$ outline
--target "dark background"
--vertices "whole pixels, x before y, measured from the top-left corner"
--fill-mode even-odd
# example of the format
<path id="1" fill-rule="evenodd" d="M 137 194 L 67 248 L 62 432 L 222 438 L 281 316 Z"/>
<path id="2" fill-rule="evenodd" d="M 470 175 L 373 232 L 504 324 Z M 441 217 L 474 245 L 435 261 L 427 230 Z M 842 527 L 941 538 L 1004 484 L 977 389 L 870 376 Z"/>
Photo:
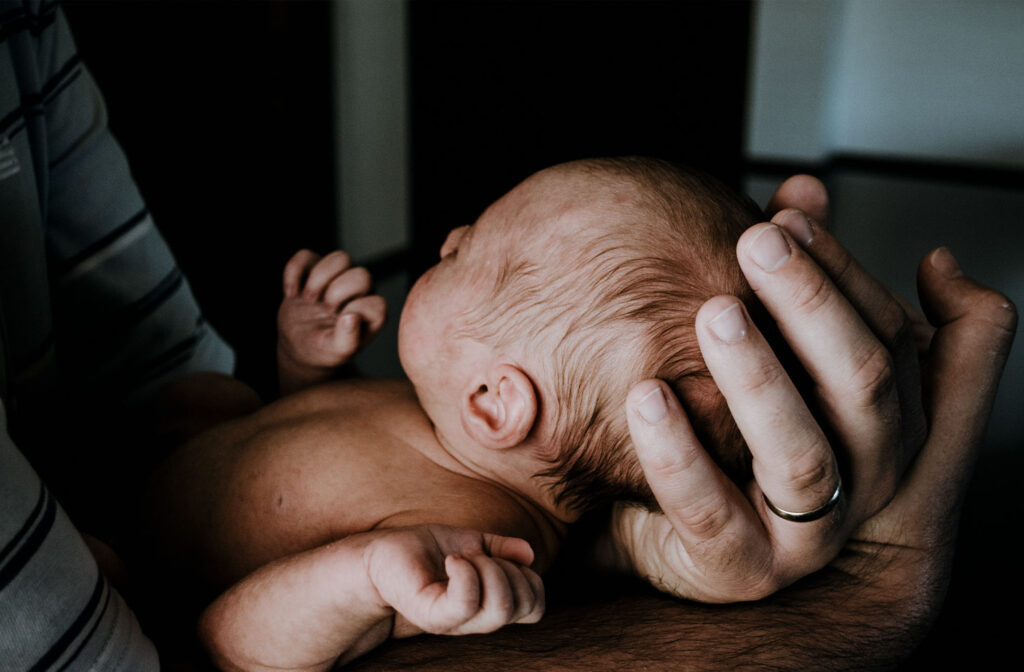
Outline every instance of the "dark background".
<path id="1" fill-rule="evenodd" d="M 239 354 L 239 375 L 270 397 L 274 386 L 274 323 L 282 264 L 298 247 L 331 250 L 336 242 L 333 105 L 329 7 L 326 3 L 277 1 L 238 3 L 73 2 L 65 7 L 82 54 L 107 98 L 112 127 L 131 160 L 138 183 L 208 317 Z M 563 160 L 610 154 L 652 154 L 702 167 L 738 187 L 744 170 L 742 151 L 750 4 L 746 2 L 416 2 L 408 5 L 413 245 L 398 259 L 413 278 L 434 260 L 444 234 L 452 227 L 472 222 L 485 206 L 531 172 Z M 970 660 L 983 670 L 1011 649 L 1011 629 L 1020 619 L 994 617 L 994 605 L 1006 600 L 1012 611 L 1021 601 L 1019 580 L 1007 590 L 1006 578 L 1018 574 L 1019 555 L 1005 543 L 1006 510 L 1021 510 L 1012 496 L 1019 489 L 1020 457 L 1008 453 L 982 463 L 968 506 L 950 601 L 930 641 L 904 669 L 924 669 Z"/>
<path id="2" fill-rule="evenodd" d="M 63 5 L 82 57 L 106 97 L 111 129 L 123 146 L 148 207 L 175 254 L 208 319 L 237 351 L 240 375 L 267 396 L 273 391 L 276 308 L 281 296 L 279 275 L 287 258 L 302 246 L 328 252 L 334 245 L 333 159 L 328 7 L 325 3 L 285 2 L 70 2 Z"/>
<path id="3" fill-rule="evenodd" d="M 273 390 L 274 315 L 280 298 L 279 273 L 288 257 L 302 246 L 325 252 L 336 246 L 329 5 L 325 2 L 244 2 L 240 3 L 73 2 L 65 7 L 82 56 L 107 97 L 111 127 L 129 155 L 138 184 L 210 321 L 237 350 L 240 375 L 268 396 Z M 474 221 L 487 205 L 531 173 L 560 161 L 600 155 L 652 154 L 702 167 L 739 187 L 750 6 L 745 2 L 419 2 L 408 5 L 413 244 L 402 259 L 413 280 L 432 263 L 448 229 Z"/>

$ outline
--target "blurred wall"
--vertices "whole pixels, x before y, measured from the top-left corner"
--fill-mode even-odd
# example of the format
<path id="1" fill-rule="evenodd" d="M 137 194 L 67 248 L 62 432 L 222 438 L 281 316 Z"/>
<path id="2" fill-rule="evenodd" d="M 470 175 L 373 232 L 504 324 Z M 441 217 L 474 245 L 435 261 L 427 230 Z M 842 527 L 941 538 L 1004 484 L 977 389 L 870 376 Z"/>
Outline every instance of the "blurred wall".
<path id="1" fill-rule="evenodd" d="M 833 199 L 832 228 L 869 270 L 905 298 L 916 297 L 916 264 L 929 249 L 947 244 L 968 273 L 1008 294 L 1020 308 L 1024 302 L 1024 145 L 1024 3 L 1002 0 L 829 0 L 761 0 L 755 8 L 747 127 L 748 191 L 764 202 L 779 179 L 795 171 L 813 172 L 826 179 Z M 989 448 L 1019 446 L 1024 438 L 1020 412 L 1024 397 L 1024 344 L 1017 343 L 1005 373 L 990 428 Z"/>
<path id="2" fill-rule="evenodd" d="M 374 271 L 375 291 L 387 299 L 389 319 L 377 337 L 356 357 L 358 366 L 365 374 L 383 377 L 400 377 L 404 375 L 397 357 L 397 324 L 411 277 L 404 264 L 412 238 L 411 221 L 408 20 L 405 0 L 332 0 L 331 5 L 331 62 L 334 79 L 334 137 L 336 225 L 338 246 L 348 252 L 357 263 L 368 265 Z"/>

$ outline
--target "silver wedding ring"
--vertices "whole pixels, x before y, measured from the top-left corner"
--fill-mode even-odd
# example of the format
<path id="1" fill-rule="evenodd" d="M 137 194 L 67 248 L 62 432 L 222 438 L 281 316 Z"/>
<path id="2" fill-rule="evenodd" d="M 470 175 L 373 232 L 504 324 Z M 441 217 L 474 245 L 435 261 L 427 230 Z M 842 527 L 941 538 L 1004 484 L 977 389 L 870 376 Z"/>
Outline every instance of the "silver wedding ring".
<path id="1" fill-rule="evenodd" d="M 833 510 L 836 506 L 840 498 L 842 482 L 840 477 L 835 490 L 825 505 L 811 511 L 803 513 L 798 513 L 786 511 L 777 507 L 762 493 L 763 498 L 769 510 L 774 514 L 783 519 L 794 522 L 810 522 L 821 518 Z"/>

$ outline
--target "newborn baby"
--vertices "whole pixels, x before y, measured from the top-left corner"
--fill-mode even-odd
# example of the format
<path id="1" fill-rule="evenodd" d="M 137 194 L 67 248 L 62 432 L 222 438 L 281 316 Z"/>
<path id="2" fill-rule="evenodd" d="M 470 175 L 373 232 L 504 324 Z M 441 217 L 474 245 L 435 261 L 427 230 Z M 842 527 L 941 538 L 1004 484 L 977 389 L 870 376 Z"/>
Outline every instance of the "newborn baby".
<path id="1" fill-rule="evenodd" d="M 568 526 L 589 506 L 615 498 L 654 504 L 630 442 L 623 409 L 626 392 L 641 378 L 660 377 L 674 385 L 705 445 L 734 477 L 743 478 L 750 462 L 740 436 L 700 357 L 693 320 L 701 303 L 718 293 L 752 297 L 735 260 L 735 240 L 762 216 L 754 204 L 707 176 L 650 158 L 580 160 L 534 174 L 487 209 L 474 225 L 453 229 L 441 249 L 441 259 L 410 290 L 399 324 L 399 354 L 409 381 L 349 380 L 314 385 L 347 360 L 383 321 L 383 299 L 368 295 L 368 278 L 338 255 L 297 254 L 285 269 L 285 296 L 279 316 L 282 384 L 294 392 L 257 411 L 211 428 L 182 446 L 159 471 L 154 499 L 163 552 L 211 583 L 234 586 L 204 613 L 202 630 L 217 662 L 232 668 L 322 669 L 360 654 L 387 639 L 425 631 L 454 634 L 489 631 L 508 623 L 537 621 L 543 610 L 543 585 L 534 572 L 548 567 Z"/>

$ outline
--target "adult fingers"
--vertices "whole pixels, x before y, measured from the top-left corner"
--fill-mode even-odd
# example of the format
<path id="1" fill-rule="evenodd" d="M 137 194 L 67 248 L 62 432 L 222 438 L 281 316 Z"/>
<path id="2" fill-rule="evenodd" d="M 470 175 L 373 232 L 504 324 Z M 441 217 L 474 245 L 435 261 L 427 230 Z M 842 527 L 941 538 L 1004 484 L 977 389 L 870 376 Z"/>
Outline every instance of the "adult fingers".
<path id="1" fill-rule="evenodd" d="M 320 260 L 320 256 L 309 250 L 304 249 L 295 253 L 286 264 L 283 273 L 283 289 L 285 297 L 293 297 L 298 295 L 305 277 L 309 270 Z"/>
<path id="2" fill-rule="evenodd" d="M 860 522 L 885 505 L 892 496 L 906 460 L 902 447 L 900 401 L 891 353 L 819 265 L 780 226 L 770 223 L 756 225 L 742 235 L 737 247 L 740 266 L 755 292 L 775 319 L 785 339 L 813 381 L 821 416 L 840 445 L 847 451 L 841 456 L 848 461 L 847 477 L 843 480 L 854 522 Z M 817 472 L 805 464 L 795 473 L 804 474 L 805 490 L 819 494 L 818 504 L 825 502 L 836 487 L 836 475 L 826 472 L 830 465 L 823 463 Z M 774 503 L 784 510 L 799 511 L 808 509 L 792 509 L 779 502 Z M 821 479 L 817 485 L 811 484 L 816 472 Z M 758 474 L 758 481 L 764 488 L 766 484 Z M 780 469 L 788 468 L 775 461 Z M 756 438 L 757 434 L 744 434 Z"/>
<path id="3" fill-rule="evenodd" d="M 914 346 L 919 358 L 927 354 L 930 348 L 931 340 L 935 331 L 935 327 L 929 323 L 927 319 L 920 310 L 902 297 L 898 295 L 894 295 L 906 314 L 911 326 L 911 330 Z"/>
<path id="4" fill-rule="evenodd" d="M 367 269 L 361 267 L 353 267 L 345 270 L 331 279 L 323 293 L 323 303 L 335 310 L 339 309 L 345 301 L 367 294 L 372 289 L 372 277 Z"/>
<path id="5" fill-rule="evenodd" d="M 925 377 L 928 393 L 928 412 L 932 425 L 929 437 L 913 469 L 908 488 L 916 493 L 919 502 L 941 520 L 958 507 L 988 420 L 999 380 L 1017 329 L 1017 309 L 1005 295 L 979 284 L 966 276 L 948 250 L 941 247 L 928 255 L 918 268 L 918 284 L 922 305 L 931 322 L 937 327 L 926 362 Z M 946 503 L 945 512 L 937 503 Z"/>
<path id="6" fill-rule="evenodd" d="M 806 213 L 821 226 L 827 226 L 829 210 L 829 201 L 826 187 L 816 178 L 809 175 L 795 175 L 784 181 L 778 188 L 770 200 L 765 210 L 766 215 L 771 218 L 780 211 L 789 208 L 799 209 Z"/>
<path id="7" fill-rule="evenodd" d="M 310 299 L 319 299 L 327 285 L 337 276 L 349 268 L 351 264 L 351 260 L 347 252 L 337 250 L 320 259 L 310 270 L 301 294 Z"/>
<path id="8" fill-rule="evenodd" d="M 672 529 L 627 523 L 620 530 L 624 542 L 633 548 L 634 562 L 643 562 L 651 556 L 673 553 L 678 556 L 670 559 L 678 574 L 685 567 L 701 568 L 698 573 L 715 579 L 715 591 L 721 588 L 726 592 L 749 582 L 751 577 L 770 565 L 772 549 L 764 529 L 741 492 L 721 471 L 700 444 L 676 397 L 663 381 L 652 379 L 637 383 L 627 396 L 626 415 L 635 450 L 649 484 Z M 657 562 L 651 568 L 638 567 L 649 579 L 673 582 L 677 580 L 657 569 Z M 665 536 L 673 530 L 687 557 L 663 539 L 651 539 L 651 535 Z M 680 595 L 690 591 L 686 586 L 664 585 L 665 589 Z M 634 538 L 638 534 L 646 534 L 649 538 Z"/>
<path id="9" fill-rule="evenodd" d="M 900 404 L 901 450 L 895 456 L 898 460 L 894 474 L 897 479 L 905 466 L 922 444 L 927 430 L 920 394 L 920 373 L 918 365 L 918 342 L 927 338 L 927 330 L 922 324 L 915 325 L 905 305 L 861 266 L 833 235 L 819 226 L 802 211 L 789 209 L 776 214 L 772 221 L 786 229 L 790 234 L 828 275 L 839 290 L 890 353 L 893 366 L 893 377 Z"/>
<path id="10" fill-rule="evenodd" d="M 752 498 L 773 538 L 777 564 L 783 581 L 819 568 L 831 558 L 840 539 L 835 533 L 845 507 L 840 506 L 816 521 L 792 522 L 768 512 L 762 505 L 761 492 L 779 509 L 791 512 L 814 512 L 831 499 L 840 481 L 838 465 L 828 440 L 785 370 L 764 339 L 751 322 L 744 307 L 734 296 L 719 296 L 708 300 L 697 313 L 696 323 L 698 340 L 706 363 L 751 451 L 756 484 L 752 485 Z"/>

